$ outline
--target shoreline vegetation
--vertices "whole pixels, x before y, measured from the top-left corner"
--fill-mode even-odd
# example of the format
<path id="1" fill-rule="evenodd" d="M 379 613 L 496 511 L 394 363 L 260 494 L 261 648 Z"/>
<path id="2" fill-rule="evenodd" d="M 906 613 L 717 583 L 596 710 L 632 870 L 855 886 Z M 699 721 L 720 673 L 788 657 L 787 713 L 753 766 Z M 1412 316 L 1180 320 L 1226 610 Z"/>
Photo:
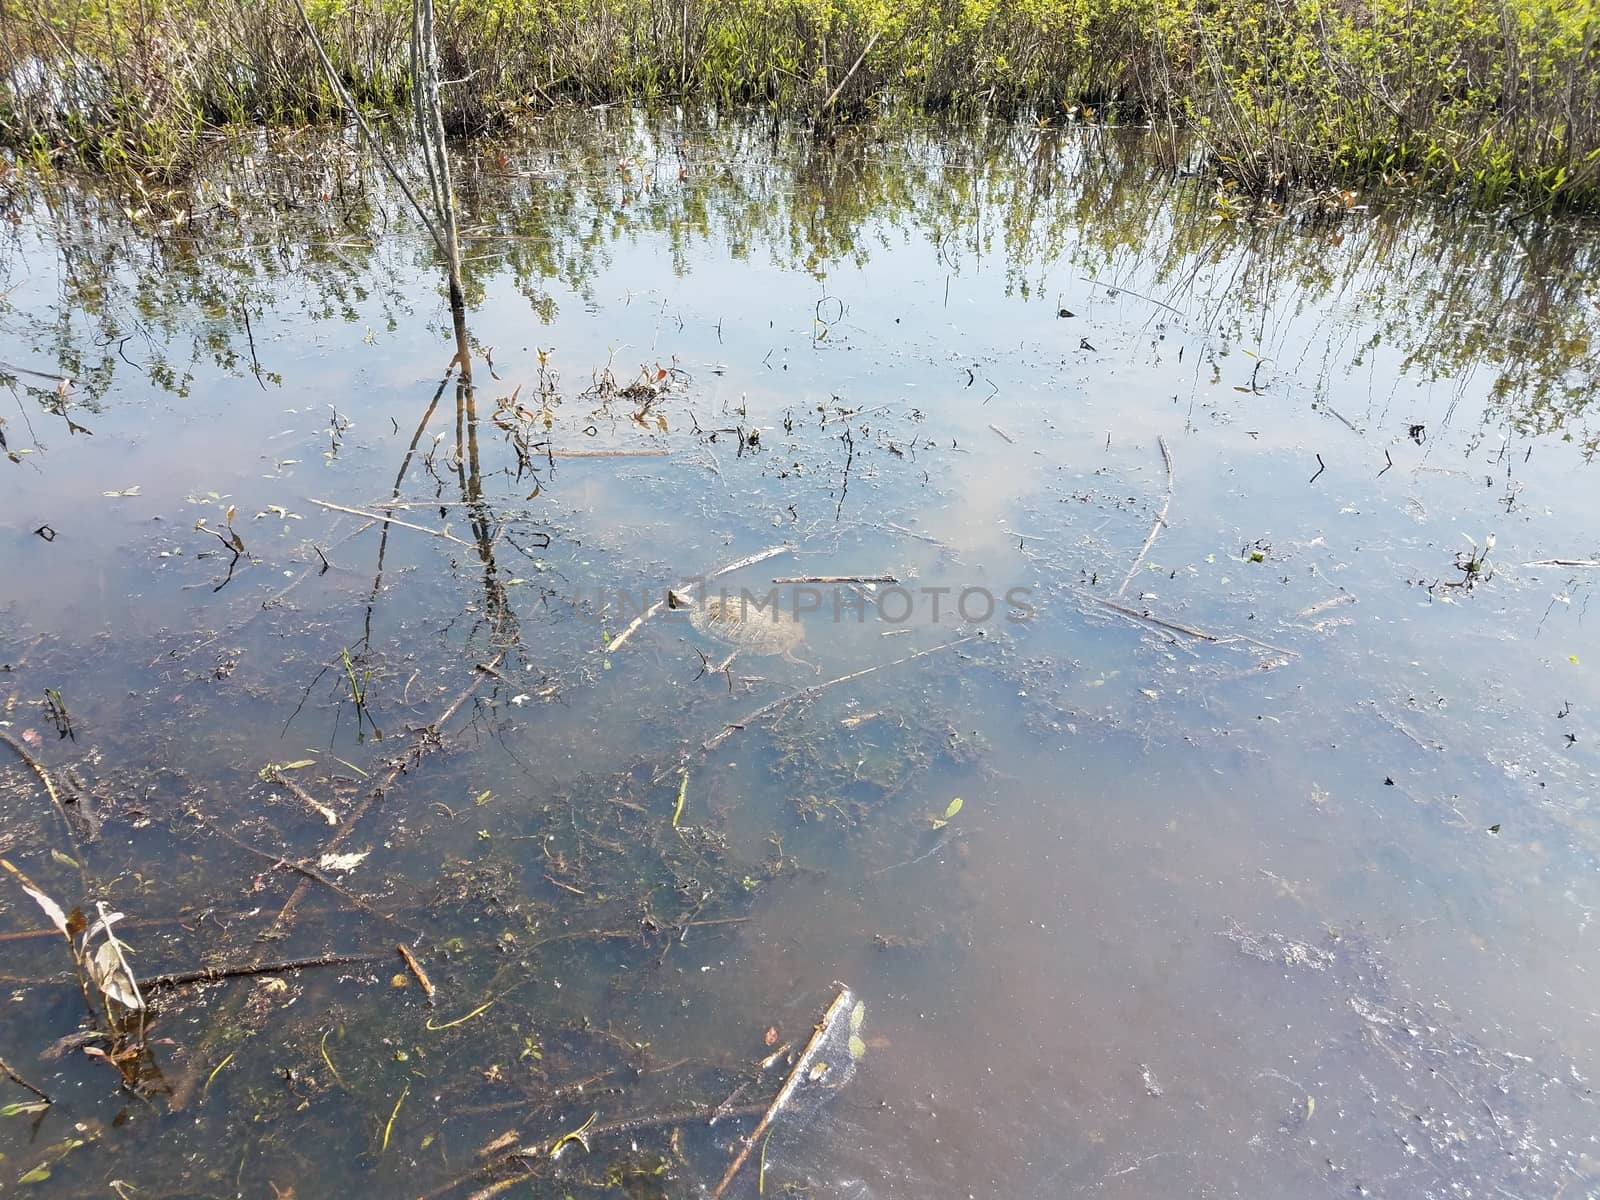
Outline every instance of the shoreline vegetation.
<path id="1" fill-rule="evenodd" d="M 1058 126 L 1074 123 L 1148 125 L 1172 158 L 1256 197 L 1349 186 L 1404 186 L 1524 210 L 1600 211 L 1600 6 L 1586 0 L 1211 0 L 1193 6 L 1174 0 L 941 0 L 928 6 L 873 0 L 462 0 L 440 10 L 437 29 L 443 123 L 453 136 L 494 131 L 561 104 L 616 102 L 757 106 L 828 129 L 898 111 L 991 115 Z M 218 131 L 247 126 L 309 124 L 341 117 L 344 104 L 329 85 L 293 0 L 0 0 L 0 138 L 24 165 L 81 164 L 167 183 L 184 179 Z M 309 0 L 308 15 L 348 96 L 364 108 L 400 113 L 411 103 L 411 5 L 400 0 Z"/>

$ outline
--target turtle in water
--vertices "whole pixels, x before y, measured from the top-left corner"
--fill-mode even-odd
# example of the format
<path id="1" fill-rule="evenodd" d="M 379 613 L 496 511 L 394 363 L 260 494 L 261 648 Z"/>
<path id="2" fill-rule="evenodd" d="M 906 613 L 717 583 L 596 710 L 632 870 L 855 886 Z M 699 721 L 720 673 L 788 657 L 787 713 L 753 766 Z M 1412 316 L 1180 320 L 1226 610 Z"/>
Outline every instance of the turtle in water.
<path id="1" fill-rule="evenodd" d="M 794 652 L 804 641 L 804 630 L 796 618 L 782 614 L 777 605 L 763 607 L 746 597 L 722 595 L 710 597 L 691 606 L 690 619 L 695 629 L 732 647 L 736 653 L 746 653 L 758 656 L 781 656 L 790 662 L 821 670 L 797 656 Z"/>

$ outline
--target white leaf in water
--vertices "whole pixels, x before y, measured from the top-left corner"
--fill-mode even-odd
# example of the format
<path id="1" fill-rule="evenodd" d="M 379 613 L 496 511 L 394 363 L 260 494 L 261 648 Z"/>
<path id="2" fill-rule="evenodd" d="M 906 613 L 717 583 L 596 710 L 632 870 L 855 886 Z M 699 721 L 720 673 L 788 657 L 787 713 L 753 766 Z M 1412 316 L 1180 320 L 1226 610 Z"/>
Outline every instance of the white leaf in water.
<path id="1" fill-rule="evenodd" d="M 70 937 L 68 917 L 55 901 L 41 891 L 18 869 L 8 860 L 0 858 L 0 865 L 15 878 L 24 891 L 35 901 L 62 934 Z"/>
<path id="2" fill-rule="evenodd" d="M 102 992 L 125 1008 L 136 1010 L 144 1008 L 144 1003 L 123 965 L 113 941 L 107 940 L 100 945 L 89 961 L 90 970 L 95 982 Z"/>
<path id="3" fill-rule="evenodd" d="M 318 861 L 318 865 L 322 870 L 343 871 L 350 871 L 358 865 L 369 855 L 370 851 L 365 852 L 339 853 L 330 853 L 322 855 Z"/>
<path id="4" fill-rule="evenodd" d="M 531 697 L 527 694 L 519 694 L 511 698 L 511 703 L 518 706 L 525 704 Z"/>
<path id="5" fill-rule="evenodd" d="M 96 921 L 89 929 L 85 935 L 85 943 L 91 941 L 102 933 L 109 934 L 110 926 L 117 921 L 124 919 L 126 914 L 119 912 L 114 912 L 105 915 Z"/>
<path id="6" fill-rule="evenodd" d="M 102 493 L 104 497 L 111 498 L 125 498 L 136 497 L 140 495 L 140 485 L 134 486 L 120 490 L 109 490 Z"/>
<path id="7" fill-rule="evenodd" d="M 35 901 L 61 933 L 68 934 L 68 921 L 65 913 L 55 901 L 40 891 L 24 884 L 24 889 Z"/>

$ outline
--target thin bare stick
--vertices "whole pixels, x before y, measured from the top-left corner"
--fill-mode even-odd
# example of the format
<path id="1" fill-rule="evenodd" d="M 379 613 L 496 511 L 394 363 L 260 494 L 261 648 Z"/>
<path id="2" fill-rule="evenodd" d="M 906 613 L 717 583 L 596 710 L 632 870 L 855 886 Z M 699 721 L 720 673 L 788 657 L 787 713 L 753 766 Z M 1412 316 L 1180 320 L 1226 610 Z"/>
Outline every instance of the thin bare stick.
<path id="1" fill-rule="evenodd" d="M 357 516 L 381 523 L 398 526 L 434 536 L 471 548 L 476 548 L 474 544 L 447 532 L 407 522 L 392 516 L 388 516 L 313 498 L 309 502 L 324 508 Z"/>
<path id="2" fill-rule="evenodd" d="M 898 577 L 888 574 L 879 575 L 822 575 L 772 578 L 772 582 L 779 585 L 800 584 L 879 583 L 886 584 L 899 584 Z"/>
<path id="3" fill-rule="evenodd" d="M 1293 659 L 1301 657 L 1297 651 L 1269 643 L 1245 634 L 1235 633 L 1215 634 L 1140 610 L 1103 597 L 1091 596 L 1093 602 L 1131 619 L 1221 646 L 1241 642 Z"/>
<path id="4" fill-rule="evenodd" d="M 550 457 L 557 458 L 651 457 L 669 456 L 672 451 L 663 448 L 621 449 L 591 448 L 570 448 L 549 450 Z"/>
<path id="5" fill-rule="evenodd" d="M 983 633 L 979 632 L 949 641 L 894 660 L 869 667 L 797 690 L 765 705 L 738 721 L 727 725 L 719 732 L 703 743 L 701 748 L 704 753 L 714 750 L 735 733 L 771 714 L 795 702 L 814 697 L 832 688 L 885 669 L 948 650 L 983 637 Z"/>
<path id="6" fill-rule="evenodd" d="M 55 787 L 48 771 L 23 744 L 0 729 L 0 739 L 20 757 L 40 779 L 63 825 L 71 855 L 77 867 L 85 898 L 92 890 L 83 853 L 78 844 L 78 839 L 64 801 Z"/>
<path id="7" fill-rule="evenodd" d="M 1154 615 L 1103 597 L 1089 597 L 1095 602 L 1111 610 L 1136 620 L 1212 643 L 1217 643 L 1223 640 L 1216 635 Z"/>
<path id="8" fill-rule="evenodd" d="M 449 256 L 443 237 L 428 213 L 419 202 L 388 153 L 387 149 L 373 132 L 353 100 L 346 91 L 311 24 L 302 0 L 294 0 L 304 30 L 335 93 L 349 110 L 369 143 L 377 152 L 385 167 L 415 211 L 440 251 Z"/>
<path id="9" fill-rule="evenodd" d="M 1158 442 L 1165 464 L 1167 485 L 1164 501 L 1147 538 L 1115 594 L 1119 598 L 1123 596 L 1167 522 L 1167 516 L 1174 493 L 1174 474 L 1172 458 L 1164 437 L 1158 437 Z"/>
<path id="10" fill-rule="evenodd" d="M 270 782 L 283 787 L 305 806 L 320 817 L 330 826 L 338 826 L 338 814 L 330 807 L 320 802 L 303 787 L 288 777 L 281 768 L 274 765 L 268 768 L 265 778 Z"/>
<path id="11" fill-rule="evenodd" d="M 406 944 L 400 943 L 397 947 L 398 952 L 421 986 L 429 1003 L 433 1004 L 436 992 L 436 988 L 416 957 Z"/>
<path id="12" fill-rule="evenodd" d="M 319 967 L 377 962 L 388 956 L 380 953 L 350 954 L 330 953 L 317 956 L 273 962 L 262 962 L 205 968 L 191 971 L 170 973 L 150 977 L 141 983 L 145 991 L 177 987 L 200 982 L 212 982 L 225 979 L 281 973 Z"/>
<path id="13" fill-rule="evenodd" d="M 719 568 L 706 577 L 707 580 L 714 579 L 791 551 L 793 547 L 787 544 L 772 547 Z M 637 617 L 615 638 L 601 648 L 602 652 L 609 653 L 617 650 L 648 620 L 665 606 L 666 600 L 658 601 Z M 679 589 L 680 593 L 689 591 L 689 584 Z"/>
<path id="14" fill-rule="evenodd" d="M 834 103 L 846 85 L 860 67 L 881 36 L 881 31 L 875 31 L 860 55 L 818 110 L 818 118 L 825 114 Z"/>
<path id="15" fill-rule="evenodd" d="M 933 537 L 905 527 L 890 521 L 885 521 L 884 526 L 897 532 L 942 549 L 950 549 L 948 545 Z"/>
<path id="16" fill-rule="evenodd" d="M 1555 559 L 1536 560 L 1523 563 L 1522 567 L 1558 567 L 1581 568 L 1600 568 L 1600 560 L 1589 560 L 1554 558 Z"/>
<path id="17" fill-rule="evenodd" d="M 64 811 L 61 800 L 47 771 L 28 749 L 4 731 L 0 731 L 0 740 L 12 748 L 15 752 L 35 773 L 39 777 L 55 807 L 60 811 Z"/>
<path id="18" fill-rule="evenodd" d="M 709 1200 L 720 1200 L 745 1162 L 800 1083 L 809 1069 L 829 1031 L 853 997 L 849 989 L 842 986 L 839 992 L 815 1028 L 813 1035 L 779 1092 L 756 1127 L 746 1139 L 740 1152 L 730 1165 Z"/>
<path id="19" fill-rule="evenodd" d="M 480 506 L 482 501 L 403 500 L 399 499 L 385 499 L 380 501 L 368 502 L 363 506 L 370 509 L 409 509 L 413 508 L 434 509 L 463 507 L 468 508 Z"/>
<path id="20" fill-rule="evenodd" d="M 52 1104 L 53 1100 L 49 1095 L 17 1072 L 2 1058 L 0 1058 L 0 1074 L 14 1083 L 35 1095 L 46 1104 Z"/>

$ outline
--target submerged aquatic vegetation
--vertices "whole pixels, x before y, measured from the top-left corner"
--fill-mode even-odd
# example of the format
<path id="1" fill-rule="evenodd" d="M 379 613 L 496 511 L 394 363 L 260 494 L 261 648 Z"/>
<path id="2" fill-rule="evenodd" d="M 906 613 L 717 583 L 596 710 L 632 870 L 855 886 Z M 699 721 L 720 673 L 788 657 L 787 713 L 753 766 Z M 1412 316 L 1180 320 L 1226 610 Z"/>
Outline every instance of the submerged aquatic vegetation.
<path id="1" fill-rule="evenodd" d="M 1465 189 L 1485 200 L 1600 206 L 1600 72 L 1594 9 L 1557 0 L 1383 0 L 1360 6 L 1333 0 L 1214 0 L 1198 9 L 1169 0 L 1043 0 L 1007 7 L 980 0 L 913 6 L 878 0 L 690 0 L 666 7 L 647 0 L 493 0 L 450 12 L 437 29 L 446 128 L 476 132 L 559 102 L 699 100 L 718 105 L 759 103 L 834 124 L 898 106 L 1025 114 L 1042 124 L 1140 122 L 1157 128 L 1177 161 L 1191 132 L 1213 170 L 1261 195 L 1322 179 L 1367 179 Z M 75 154 L 110 170 L 173 179 L 194 165 L 210 128 L 325 119 L 354 104 L 399 109 L 411 94 L 408 12 L 382 0 L 319 0 L 307 13 L 342 83 L 331 88 L 292 3 L 207 5 L 178 0 L 153 5 L 114 0 L 90 13 L 76 0 L 47 0 L 8 15 L 0 34 L 0 66 L 11 85 L 0 93 L 0 136 L 42 164 Z"/>

